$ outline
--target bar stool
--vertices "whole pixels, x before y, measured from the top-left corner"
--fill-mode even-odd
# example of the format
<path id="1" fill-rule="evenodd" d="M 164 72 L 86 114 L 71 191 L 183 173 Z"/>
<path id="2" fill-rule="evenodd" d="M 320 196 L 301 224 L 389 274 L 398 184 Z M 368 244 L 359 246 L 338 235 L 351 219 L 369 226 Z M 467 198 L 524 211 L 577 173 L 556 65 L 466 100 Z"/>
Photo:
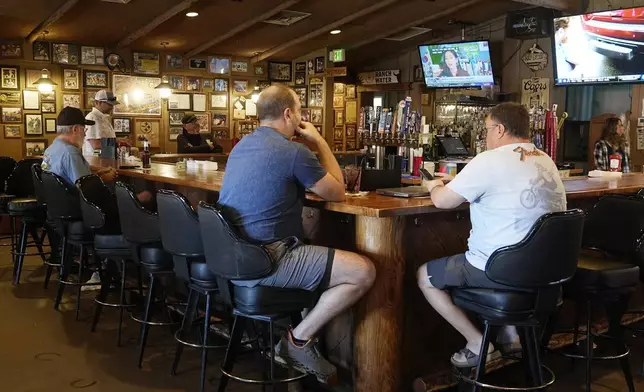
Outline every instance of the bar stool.
<path id="1" fill-rule="evenodd" d="M 1 156 L 0 159 L 0 222 L 3 217 L 8 217 L 8 214 L 6 210 L 6 206 L 9 200 L 15 196 L 6 193 L 6 181 L 16 166 L 16 162 L 13 158 L 5 156 Z M 10 235 L 1 235 L 0 238 L 1 241 L 11 240 L 13 233 Z M 8 243 L 4 242 L 0 243 L 0 246 L 11 246 L 11 241 Z"/>
<path id="2" fill-rule="evenodd" d="M 484 388 L 499 390 L 531 391 L 543 389 L 553 384 L 555 380 L 553 372 L 541 363 L 537 329 L 543 326 L 546 319 L 556 310 L 561 298 L 561 284 L 571 279 L 575 272 L 577 258 L 581 243 L 584 215 L 580 209 L 569 211 L 546 214 L 537 220 L 525 238 L 517 244 L 498 249 L 490 257 L 487 263 L 485 272 L 488 278 L 496 283 L 508 286 L 507 290 L 472 288 L 458 288 L 452 290 L 451 295 L 456 305 L 477 315 L 484 323 L 483 341 L 474 378 L 455 371 L 457 378 L 473 386 L 472 392 Z M 490 338 L 500 326 L 516 325 L 522 339 L 522 357 L 530 371 L 532 386 L 524 388 L 511 388 L 483 383 L 482 378 L 485 373 L 486 361 Z M 550 376 L 549 381 L 544 380 L 544 369 Z"/>
<path id="3" fill-rule="evenodd" d="M 245 383 L 268 385 L 294 382 L 307 377 L 306 373 L 283 379 L 275 379 L 275 356 L 274 325 L 276 321 L 290 318 L 294 328 L 301 320 L 301 312 L 306 308 L 312 308 L 318 299 L 319 293 L 304 290 L 257 286 L 252 288 L 233 285 L 230 281 L 257 279 L 267 275 L 271 272 L 273 263 L 268 253 L 263 247 L 249 243 L 237 235 L 220 212 L 215 207 L 204 202 L 200 202 L 198 212 L 202 239 L 207 263 L 211 271 L 218 276 L 220 294 L 225 302 L 233 309 L 234 321 L 228 348 L 221 369 L 222 375 L 217 391 L 224 392 L 230 378 Z M 269 328 L 270 360 L 270 368 L 269 379 L 256 380 L 242 377 L 232 373 L 235 360 L 241 345 L 241 341 L 246 324 L 250 320 L 267 323 Z"/>
<path id="4" fill-rule="evenodd" d="M 47 266 L 44 285 L 44 289 L 47 289 L 53 269 L 54 268 L 60 269 L 61 265 L 60 254 L 59 250 L 60 246 L 60 240 L 55 229 L 55 224 L 48 212 L 46 212 L 47 216 L 45 224 L 46 232 L 50 246 L 50 257 L 43 263 Z M 46 210 L 46 202 L 44 186 L 42 179 L 42 166 L 36 164 L 32 166 L 32 176 L 36 198 L 39 205 Z"/>
<path id="5" fill-rule="evenodd" d="M 143 351 L 147 341 L 147 335 L 150 325 L 161 326 L 170 326 L 174 324 L 170 315 L 165 293 L 162 289 L 159 297 L 167 317 L 165 321 L 153 321 L 149 318 L 152 313 L 152 303 L 154 302 L 158 279 L 164 276 L 172 277 L 173 271 L 173 257 L 162 248 L 158 214 L 145 208 L 140 202 L 130 187 L 119 181 L 116 185 L 116 195 L 121 227 L 124 236 L 130 244 L 133 259 L 147 272 L 149 282 L 145 300 L 145 309 L 141 318 L 130 316 L 141 325 L 139 341 L 140 349 L 138 366 L 141 366 Z"/>
<path id="6" fill-rule="evenodd" d="M 66 286 L 75 286 L 77 289 L 76 320 L 78 320 L 80 309 L 80 301 L 81 287 L 93 285 L 97 283 L 83 283 L 84 276 L 90 269 L 87 264 L 89 251 L 93 245 L 93 233 L 85 228 L 82 219 L 82 213 L 80 207 L 80 197 L 77 189 L 55 173 L 43 171 L 42 178 L 48 212 L 54 221 L 58 235 L 61 239 L 62 258 L 54 307 L 55 311 L 59 309 Z M 74 261 L 74 252 L 79 249 L 79 264 L 75 280 L 70 278 Z"/>
<path id="7" fill-rule="evenodd" d="M 99 259 L 107 261 L 105 270 L 101 268 L 101 289 L 95 299 L 95 310 L 91 328 L 91 332 L 95 331 L 104 306 L 119 308 L 122 314 L 123 310 L 131 306 L 126 303 L 124 298 L 125 292 L 125 280 L 126 262 L 132 258 L 130 244 L 126 241 L 121 232 L 117 203 L 114 195 L 98 176 L 91 174 L 77 180 L 76 184 L 80 194 L 80 204 L 84 225 L 94 233 L 94 256 Z M 119 301 L 115 303 L 107 302 L 107 298 L 114 285 L 119 286 Z M 117 346 L 121 344 L 122 324 L 122 317 L 120 317 L 117 333 Z M 119 280 L 116 264 L 120 264 L 121 274 Z"/>
<path id="8" fill-rule="evenodd" d="M 198 216 L 186 198 L 179 193 L 168 190 L 159 190 L 157 197 L 161 234 L 164 249 L 173 255 L 177 277 L 186 279 L 189 283 L 189 290 L 188 301 L 180 329 L 176 332 L 175 337 L 177 343 L 176 352 L 171 374 L 175 375 L 185 345 L 202 349 L 202 358 L 200 378 L 200 391 L 204 391 L 207 356 L 207 350 L 227 347 L 227 345 L 209 345 L 208 340 L 211 311 L 211 301 L 214 294 L 218 292 L 217 277 L 208 267 L 206 263 L 201 236 Z M 198 316 L 198 306 L 199 300 L 202 295 L 206 297 L 206 305 L 201 343 L 188 341 L 188 334 Z"/>
<path id="9" fill-rule="evenodd" d="M 579 354 L 563 352 L 563 355 L 573 359 L 583 359 L 586 363 L 586 390 L 591 391 L 591 364 L 593 360 L 619 360 L 630 392 L 635 391 L 628 358 L 630 353 L 624 342 L 624 331 L 620 321 L 626 311 L 629 300 L 639 281 L 640 269 L 635 265 L 638 261 L 635 254 L 641 234 L 644 229 L 644 200 L 635 196 L 609 195 L 601 198 L 589 213 L 585 222 L 582 248 L 602 252 L 600 256 L 583 253 L 579 258 L 577 273 L 573 279 L 564 286 L 564 296 L 578 303 L 573 343 L 576 348 L 579 335 L 579 308 L 586 307 L 586 321 L 584 334 L 586 338 L 585 352 Z M 609 321 L 609 333 L 600 335 L 592 333 L 592 306 L 597 303 L 605 304 Z M 614 347 L 615 355 L 593 355 L 593 343 L 596 338 L 604 339 Z"/>

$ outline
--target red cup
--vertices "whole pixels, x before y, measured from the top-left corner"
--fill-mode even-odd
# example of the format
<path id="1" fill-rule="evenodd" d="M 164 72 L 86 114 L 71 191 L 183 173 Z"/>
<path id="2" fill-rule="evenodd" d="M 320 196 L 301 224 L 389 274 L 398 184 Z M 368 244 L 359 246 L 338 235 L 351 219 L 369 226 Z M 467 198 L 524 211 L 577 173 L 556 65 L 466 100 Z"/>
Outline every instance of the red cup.
<path id="1" fill-rule="evenodd" d="M 419 169 L 422 167 L 423 159 L 422 157 L 414 157 L 413 162 L 413 175 L 416 176 L 420 176 L 420 174 Z"/>

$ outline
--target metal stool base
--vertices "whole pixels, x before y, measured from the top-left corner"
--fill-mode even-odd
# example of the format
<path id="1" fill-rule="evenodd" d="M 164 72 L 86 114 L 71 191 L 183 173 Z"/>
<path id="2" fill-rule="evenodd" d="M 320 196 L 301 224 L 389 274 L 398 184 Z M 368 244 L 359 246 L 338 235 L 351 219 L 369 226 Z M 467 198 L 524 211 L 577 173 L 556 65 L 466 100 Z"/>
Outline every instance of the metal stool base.
<path id="1" fill-rule="evenodd" d="M 453 373 L 458 380 L 479 387 L 493 390 L 506 391 L 525 392 L 542 390 L 547 388 L 554 384 L 555 380 L 555 376 L 553 371 L 544 365 L 541 365 L 541 368 L 547 372 L 550 376 L 550 380 L 547 382 L 539 386 L 529 387 L 506 387 L 489 384 L 474 380 L 464 375 L 456 368 Z"/>

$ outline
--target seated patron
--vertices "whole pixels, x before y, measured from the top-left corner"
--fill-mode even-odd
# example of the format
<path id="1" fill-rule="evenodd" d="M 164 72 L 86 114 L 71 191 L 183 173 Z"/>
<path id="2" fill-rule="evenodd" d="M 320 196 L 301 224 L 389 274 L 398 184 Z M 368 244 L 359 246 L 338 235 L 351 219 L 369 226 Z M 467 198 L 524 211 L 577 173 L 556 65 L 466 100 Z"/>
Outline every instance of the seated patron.
<path id="1" fill-rule="evenodd" d="M 183 128 L 182 134 L 177 137 L 177 149 L 179 154 L 206 153 L 223 153 L 223 148 L 210 140 L 205 138 L 200 132 L 200 127 L 198 119 L 195 115 L 185 115 L 182 120 Z"/>
<path id="2" fill-rule="evenodd" d="M 467 253 L 447 257 L 426 263 L 418 270 L 417 277 L 419 286 L 431 306 L 454 327 L 460 332 L 467 341 L 466 347 L 452 356 L 451 361 L 455 367 L 469 367 L 476 366 L 482 342 L 482 335 L 461 309 L 455 306 L 447 290 L 456 287 L 507 289 L 509 288 L 490 281 L 484 273 L 488 259 L 496 249 L 521 242 L 538 218 L 547 213 L 566 210 L 566 197 L 564 187 L 555 164 L 548 155 L 538 150 L 529 140 L 529 114 L 523 106 L 515 103 L 505 103 L 496 106 L 485 120 L 487 151 L 477 155 L 447 186 L 440 180 L 429 181 L 428 185 L 433 203 L 439 209 L 451 209 L 469 201 L 471 228 Z M 496 342 L 513 351 L 520 347 L 518 334 L 513 326 L 502 330 Z M 487 360 L 499 357 L 499 352 L 490 343 Z"/>
<path id="3" fill-rule="evenodd" d="M 626 147 L 625 130 L 621 119 L 614 117 L 606 120 L 601 139 L 595 142 L 594 159 L 597 170 L 607 171 L 611 171 L 611 164 L 615 165 L 612 171 L 620 171 L 627 174 L 631 171 L 630 164 L 630 158 Z M 619 156 L 619 159 L 615 160 L 615 155 Z M 621 170 L 618 170 L 620 165 L 621 160 Z"/>
<path id="4" fill-rule="evenodd" d="M 218 205 L 233 227 L 248 240 L 266 247 L 275 264 L 271 274 L 261 279 L 249 281 L 235 281 L 234 284 L 247 287 L 266 286 L 322 292 L 317 304 L 296 328 L 288 330 L 276 347 L 276 354 L 284 360 L 316 376 L 322 382 L 332 382 L 336 377 L 337 369 L 320 355 L 315 337 L 322 327 L 361 298 L 373 284 L 376 270 L 368 258 L 354 253 L 301 243 L 304 233 L 302 221 L 303 201 L 306 188 L 327 201 L 342 201 L 345 197 L 343 174 L 329 146 L 312 124 L 301 121 L 301 104 L 296 93 L 286 86 L 274 85 L 262 92 L 257 103 L 257 110 L 260 126 L 251 134 L 243 138 L 233 149 L 228 160 Z M 296 135 L 315 144 L 319 153 L 319 160 L 305 145 L 289 140 Z"/>

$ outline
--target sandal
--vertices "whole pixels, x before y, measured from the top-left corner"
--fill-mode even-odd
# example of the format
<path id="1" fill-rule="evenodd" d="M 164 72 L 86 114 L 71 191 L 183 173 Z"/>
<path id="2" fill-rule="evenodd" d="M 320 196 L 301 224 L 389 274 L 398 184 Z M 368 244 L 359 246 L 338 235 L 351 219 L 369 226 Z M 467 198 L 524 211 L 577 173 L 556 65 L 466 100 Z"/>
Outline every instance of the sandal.
<path id="1" fill-rule="evenodd" d="M 471 368 L 477 366 L 479 361 L 479 355 L 466 348 L 464 348 L 450 358 L 450 361 L 452 365 L 458 368 Z M 502 354 L 497 350 L 487 354 L 486 363 L 500 358 Z M 463 354 L 467 360 L 464 362 L 455 360 L 454 357 L 457 354 Z"/>

